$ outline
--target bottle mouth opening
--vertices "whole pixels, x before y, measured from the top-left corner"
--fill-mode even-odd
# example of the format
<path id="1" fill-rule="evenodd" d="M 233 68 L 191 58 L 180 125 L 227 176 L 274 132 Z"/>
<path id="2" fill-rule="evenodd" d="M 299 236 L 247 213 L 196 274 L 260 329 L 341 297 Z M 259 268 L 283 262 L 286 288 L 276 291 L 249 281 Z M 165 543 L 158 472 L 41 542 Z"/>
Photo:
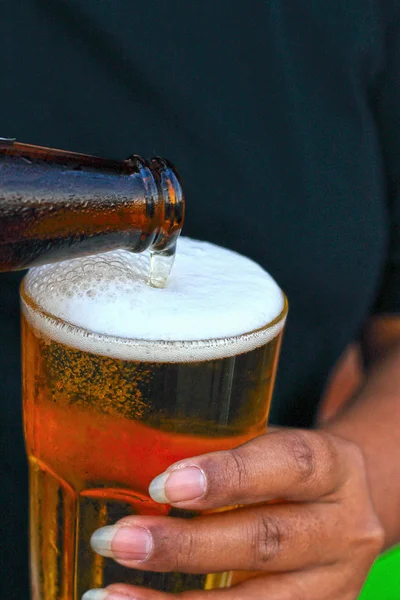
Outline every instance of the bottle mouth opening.
<path id="1" fill-rule="evenodd" d="M 134 155 L 126 160 L 128 164 L 140 173 L 144 184 L 146 201 L 148 208 L 148 214 L 150 218 L 156 213 L 155 206 L 157 204 L 162 207 L 161 218 L 155 236 L 150 245 L 150 250 L 154 253 L 168 251 L 173 255 L 177 240 L 182 230 L 185 213 L 185 200 L 179 175 L 173 164 L 161 157 L 153 157 L 149 162 L 138 155 Z"/>
<path id="2" fill-rule="evenodd" d="M 174 248 L 183 226 L 185 210 L 185 200 L 182 187 L 179 176 L 175 167 L 168 161 L 160 157 L 154 157 L 150 164 L 153 170 L 157 175 L 160 196 L 164 202 L 165 211 L 163 224 L 152 246 L 152 250 L 155 252 Z"/>

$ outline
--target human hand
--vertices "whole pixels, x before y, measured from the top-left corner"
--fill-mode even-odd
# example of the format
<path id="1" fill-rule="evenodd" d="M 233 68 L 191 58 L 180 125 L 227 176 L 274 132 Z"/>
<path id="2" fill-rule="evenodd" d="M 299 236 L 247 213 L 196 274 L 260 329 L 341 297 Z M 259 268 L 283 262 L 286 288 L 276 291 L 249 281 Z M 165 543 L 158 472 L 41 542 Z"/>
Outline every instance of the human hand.
<path id="1" fill-rule="evenodd" d="M 273 600 L 355 600 L 374 560 L 382 548 L 384 535 L 370 498 L 363 455 L 356 445 L 325 432 L 288 429 L 275 431 L 256 438 L 233 450 L 212 453 L 177 462 L 153 481 L 150 490 L 154 500 L 168 503 L 175 507 L 198 511 L 207 511 L 237 504 L 242 508 L 190 519 L 140 516 L 127 517 L 114 526 L 101 529 L 92 538 L 93 549 L 104 556 L 110 556 L 124 566 L 148 571 L 206 573 L 239 570 L 252 571 L 258 575 L 228 589 L 186 592 L 176 595 L 120 584 L 111 585 L 102 592 L 84 594 L 85 600 L 172 600 L 179 597 L 183 600 L 259 600 L 264 597 Z M 278 498 L 276 503 L 264 504 Z"/>

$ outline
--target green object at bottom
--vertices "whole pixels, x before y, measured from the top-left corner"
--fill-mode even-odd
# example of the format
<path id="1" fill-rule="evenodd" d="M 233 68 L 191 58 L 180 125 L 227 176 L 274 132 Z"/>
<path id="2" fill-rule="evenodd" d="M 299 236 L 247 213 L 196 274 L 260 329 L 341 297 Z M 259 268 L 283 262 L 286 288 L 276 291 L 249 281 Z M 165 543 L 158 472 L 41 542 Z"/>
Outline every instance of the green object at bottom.
<path id="1" fill-rule="evenodd" d="M 400 600 L 400 546 L 399 546 L 385 553 L 377 560 L 372 569 L 361 593 L 359 600 Z"/>

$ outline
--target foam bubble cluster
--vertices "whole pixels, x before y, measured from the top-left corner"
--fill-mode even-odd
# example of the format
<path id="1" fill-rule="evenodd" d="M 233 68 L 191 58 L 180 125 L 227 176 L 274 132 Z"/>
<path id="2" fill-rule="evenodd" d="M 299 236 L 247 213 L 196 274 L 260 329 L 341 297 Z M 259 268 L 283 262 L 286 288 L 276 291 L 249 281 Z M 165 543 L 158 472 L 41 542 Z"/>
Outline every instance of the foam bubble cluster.
<path id="1" fill-rule="evenodd" d="M 284 296 L 272 277 L 256 263 L 236 253 L 208 243 L 182 238 L 178 242 L 176 261 L 166 288 L 162 289 L 153 288 L 148 285 L 149 253 L 136 254 L 120 250 L 31 269 L 25 278 L 24 291 L 28 301 L 25 305 L 25 312 L 34 325 L 52 338 L 87 351 L 123 358 L 160 361 L 203 360 L 233 355 L 256 347 L 275 336 L 283 326 L 283 320 L 270 327 L 265 327 L 280 315 L 284 306 Z M 30 309 L 31 302 L 38 307 L 39 311 Z"/>

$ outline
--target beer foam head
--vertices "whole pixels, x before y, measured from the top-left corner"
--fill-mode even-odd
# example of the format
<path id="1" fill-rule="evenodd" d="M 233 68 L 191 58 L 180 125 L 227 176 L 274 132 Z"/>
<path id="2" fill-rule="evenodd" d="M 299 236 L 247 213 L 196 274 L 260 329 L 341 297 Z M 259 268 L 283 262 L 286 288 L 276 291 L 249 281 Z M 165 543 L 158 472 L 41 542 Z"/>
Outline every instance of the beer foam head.
<path id="1" fill-rule="evenodd" d="M 238 354 L 259 346 L 275 336 L 283 326 L 283 319 L 267 328 L 281 313 L 284 307 L 284 296 L 272 277 L 255 262 L 236 253 L 208 243 L 180 238 L 174 266 L 166 289 L 153 288 L 148 285 L 149 253 L 136 254 L 120 250 L 31 269 L 25 278 L 24 293 L 28 301 L 24 305 L 27 316 L 39 330 L 56 340 L 94 353 L 135 360 L 172 361 L 205 360 Z M 32 309 L 31 302 L 40 310 Z"/>

